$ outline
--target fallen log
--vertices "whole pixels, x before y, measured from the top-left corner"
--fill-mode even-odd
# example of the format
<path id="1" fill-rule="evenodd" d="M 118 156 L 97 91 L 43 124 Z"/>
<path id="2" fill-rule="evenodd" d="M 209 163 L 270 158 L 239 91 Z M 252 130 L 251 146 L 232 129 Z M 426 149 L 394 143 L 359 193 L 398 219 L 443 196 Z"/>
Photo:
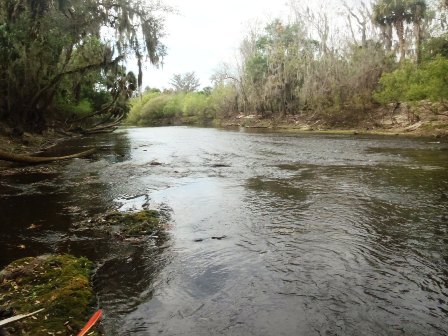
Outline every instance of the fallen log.
<path id="1" fill-rule="evenodd" d="M 10 153 L 6 151 L 0 150 L 0 160 L 12 162 L 25 163 L 32 164 L 43 163 L 47 163 L 55 161 L 67 160 L 68 159 L 85 157 L 90 155 L 94 153 L 97 149 L 92 149 L 85 151 L 65 156 L 51 157 L 42 157 Z"/>

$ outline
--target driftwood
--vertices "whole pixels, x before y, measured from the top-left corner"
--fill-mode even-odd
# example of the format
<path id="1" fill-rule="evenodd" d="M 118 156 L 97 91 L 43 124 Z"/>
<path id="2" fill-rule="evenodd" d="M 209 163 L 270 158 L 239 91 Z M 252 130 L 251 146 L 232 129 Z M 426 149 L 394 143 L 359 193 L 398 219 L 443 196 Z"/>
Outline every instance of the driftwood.
<path id="1" fill-rule="evenodd" d="M 85 135 L 89 135 L 103 133 L 110 133 L 117 129 L 121 122 L 124 117 L 124 113 L 118 117 L 114 121 L 107 123 L 109 121 L 103 121 L 99 123 L 93 127 L 87 129 L 80 126 L 76 126 L 72 125 L 67 129 L 63 131 L 59 131 L 60 133 L 69 135 L 80 134 Z"/>
<path id="2" fill-rule="evenodd" d="M 16 321 L 22 320 L 23 319 L 34 315 L 44 310 L 44 308 L 38 310 L 28 314 L 24 314 L 11 317 L 0 321 L 0 327 Z"/>
<path id="3" fill-rule="evenodd" d="M 96 151 L 96 149 L 92 149 L 77 153 L 71 155 L 54 157 L 42 157 L 26 155 L 16 154 L 10 153 L 6 151 L 0 150 L 0 160 L 8 161 L 13 162 L 26 163 L 30 164 L 45 163 L 56 161 L 65 160 L 75 158 L 85 157 L 90 155 Z"/>

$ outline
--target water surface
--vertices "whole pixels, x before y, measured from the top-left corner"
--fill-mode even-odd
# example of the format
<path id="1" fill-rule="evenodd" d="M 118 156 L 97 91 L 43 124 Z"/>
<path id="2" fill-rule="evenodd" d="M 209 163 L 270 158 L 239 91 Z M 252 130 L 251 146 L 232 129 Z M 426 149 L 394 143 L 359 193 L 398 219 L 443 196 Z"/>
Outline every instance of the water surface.
<path id="1" fill-rule="evenodd" d="M 86 255 L 99 264 L 94 285 L 98 292 L 98 304 L 105 309 L 104 330 L 110 335 L 448 335 L 448 145 L 426 139 L 390 137 L 295 134 L 173 127 L 125 129 L 113 134 L 67 142 L 64 147 L 75 149 L 96 145 L 100 150 L 93 158 L 49 165 L 47 172 L 37 171 L 5 174 L 0 181 L 0 264 L 5 265 L 14 258 L 54 251 Z M 133 244 L 93 236 L 80 229 L 78 223 L 117 207 L 123 211 L 138 209 L 146 205 L 171 214 L 170 239 L 162 242 L 151 239 Z"/>

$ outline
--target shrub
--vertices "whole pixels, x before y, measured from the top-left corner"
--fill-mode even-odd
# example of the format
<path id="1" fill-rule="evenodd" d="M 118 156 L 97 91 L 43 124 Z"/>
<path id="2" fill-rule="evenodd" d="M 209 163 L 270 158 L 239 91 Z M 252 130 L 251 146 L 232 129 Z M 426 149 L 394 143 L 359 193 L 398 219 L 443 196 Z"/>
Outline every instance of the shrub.
<path id="1" fill-rule="evenodd" d="M 416 101 L 428 99 L 434 102 L 440 102 L 444 103 L 448 95 L 448 59 L 439 55 L 432 60 L 425 62 L 419 67 L 408 62 L 404 63 L 396 70 L 390 73 L 383 74 L 380 80 L 380 89 L 374 94 L 374 98 L 380 103 L 385 104 L 392 102 L 407 101 Z"/>

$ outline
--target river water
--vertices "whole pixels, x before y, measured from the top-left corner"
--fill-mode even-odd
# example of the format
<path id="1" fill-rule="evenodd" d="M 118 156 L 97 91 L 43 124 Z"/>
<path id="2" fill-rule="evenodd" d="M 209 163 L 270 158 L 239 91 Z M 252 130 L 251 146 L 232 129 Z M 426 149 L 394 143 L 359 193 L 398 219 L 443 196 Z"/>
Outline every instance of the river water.
<path id="1" fill-rule="evenodd" d="M 65 150 L 96 146 L 100 151 L 92 158 L 48 165 L 43 169 L 5 170 L 0 182 L 0 267 L 19 257 L 49 252 L 66 252 L 89 257 L 98 264 L 94 285 L 98 293 L 98 305 L 104 309 L 103 329 L 109 335 L 448 335 L 448 145 L 430 139 L 390 137 L 275 133 L 263 131 L 229 130 L 172 127 L 123 129 L 116 133 L 64 143 Z M 83 231 L 78 223 L 113 209 L 136 210 L 148 205 L 170 215 L 169 240 L 161 241 L 151 238 L 137 242 L 115 241 Z"/>

